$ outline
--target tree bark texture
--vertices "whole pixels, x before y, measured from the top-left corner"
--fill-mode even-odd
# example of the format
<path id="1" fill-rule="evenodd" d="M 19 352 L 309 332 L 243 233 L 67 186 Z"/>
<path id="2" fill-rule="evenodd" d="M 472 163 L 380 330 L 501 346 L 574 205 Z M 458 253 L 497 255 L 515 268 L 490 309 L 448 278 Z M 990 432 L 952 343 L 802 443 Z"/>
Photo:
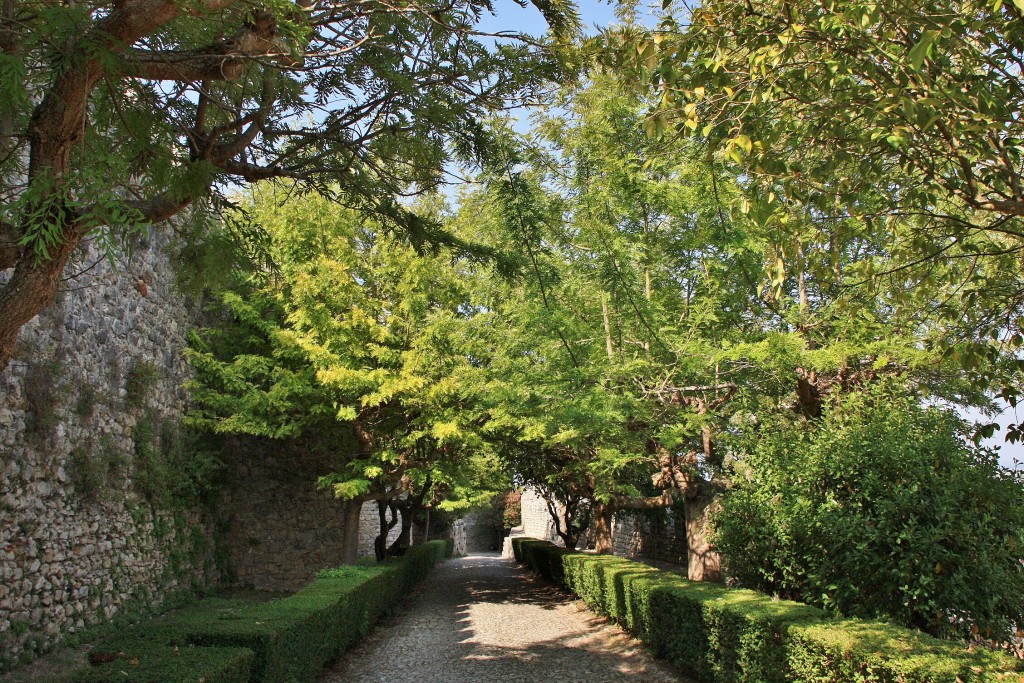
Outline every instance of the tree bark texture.
<path id="1" fill-rule="evenodd" d="M 378 562 L 382 561 L 389 556 L 389 549 L 387 545 L 387 539 L 390 532 L 395 526 L 400 518 L 399 503 L 394 500 L 377 500 L 379 523 L 379 527 L 378 534 L 374 541 L 374 546 L 375 556 Z M 390 511 L 390 519 L 387 517 Z"/>
<path id="2" fill-rule="evenodd" d="M 362 505 L 362 500 L 351 500 L 344 503 L 343 535 L 342 564 L 353 564 L 357 561 L 359 554 L 360 520 Z"/>
<path id="3" fill-rule="evenodd" d="M 684 504 L 688 553 L 688 579 L 695 581 L 703 581 L 719 583 L 723 582 L 721 563 L 721 557 L 712 547 L 708 538 L 708 514 L 717 497 L 713 491 L 702 491 L 701 495 L 684 497 Z"/>
<path id="4" fill-rule="evenodd" d="M 593 507 L 593 516 L 595 547 L 595 552 L 599 554 L 613 554 L 614 548 L 612 529 L 615 510 L 614 506 L 606 503 L 595 503 Z"/>

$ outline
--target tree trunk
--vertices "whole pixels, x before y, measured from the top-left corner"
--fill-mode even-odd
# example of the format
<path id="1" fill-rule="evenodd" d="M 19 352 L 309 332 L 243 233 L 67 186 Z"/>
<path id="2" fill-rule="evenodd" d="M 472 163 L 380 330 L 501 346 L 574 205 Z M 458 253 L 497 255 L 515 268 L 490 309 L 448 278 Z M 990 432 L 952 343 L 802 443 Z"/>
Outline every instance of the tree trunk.
<path id="1" fill-rule="evenodd" d="M 360 520 L 362 506 L 363 502 L 359 499 L 346 501 L 344 505 L 342 563 L 347 564 L 353 564 L 357 561 L 359 554 Z"/>
<path id="2" fill-rule="evenodd" d="M 614 506 L 606 503 L 595 502 L 593 505 L 593 516 L 595 547 L 595 551 L 599 554 L 612 554 L 614 550 L 612 530 L 612 526 L 615 510 Z"/>
<path id="3" fill-rule="evenodd" d="M 550 492 L 545 493 L 541 492 L 554 526 L 556 534 L 562 539 L 564 547 L 575 550 L 582 535 L 590 524 L 589 499 L 569 495 L 560 499 Z"/>
<path id="4" fill-rule="evenodd" d="M 387 545 L 387 539 L 390 532 L 398 522 L 399 516 L 399 504 L 393 500 L 377 500 L 379 523 L 379 527 L 378 534 L 374 541 L 374 546 L 375 556 L 378 562 L 385 560 L 390 554 L 390 550 Z M 391 517 L 389 521 L 387 512 L 391 512 Z"/>
<path id="5" fill-rule="evenodd" d="M 58 244 L 51 250 L 50 259 L 36 263 L 35 255 L 26 249 L 19 259 L 10 281 L 0 289 L 0 370 L 4 369 L 14 355 L 20 329 L 53 302 L 58 292 L 64 268 L 79 242 L 77 235 Z"/>
<path id="6" fill-rule="evenodd" d="M 710 507 L 717 497 L 712 490 L 703 490 L 699 496 L 685 496 L 684 501 L 688 555 L 688 579 L 695 581 L 703 581 L 719 583 L 723 582 L 721 566 L 721 557 L 712 547 L 708 539 L 708 513 Z"/>
<path id="7" fill-rule="evenodd" d="M 397 555 L 404 555 L 412 544 L 413 535 L 413 516 L 415 512 L 411 506 L 402 506 L 399 510 L 401 517 L 401 527 L 398 532 L 398 536 L 388 548 L 387 553 L 388 557 L 393 557 Z"/>
<path id="8" fill-rule="evenodd" d="M 400 533 L 396 539 L 386 551 L 388 557 L 404 554 L 411 544 L 412 540 L 412 530 L 415 513 L 423 507 L 423 502 L 433 485 L 432 477 L 429 473 L 419 493 L 414 495 L 409 490 L 407 499 L 394 502 L 391 506 L 399 511 L 401 522 Z"/>
<path id="9" fill-rule="evenodd" d="M 111 10 L 83 35 L 74 36 L 64 55 L 66 62 L 60 69 L 53 69 L 56 75 L 34 110 L 28 125 L 28 188 L 41 193 L 33 208 L 43 213 L 35 219 L 48 222 L 57 239 L 46 259 L 38 259 L 31 249 L 23 249 L 10 281 L 0 288 L 0 370 L 5 368 L 13 356 L 20 329 L 50 304 L 56 296 L 64 267 L 87 230 L 77 215 L 70 211 L 61 197 L 73 150 L 86 132 L 90 97 L 95 86 L 104 75 L 105 67 L 99 55 L 105 52 L 117 53 L 175 18 L 179 12 L 177 4 L 169 0 L 137 0 L 133 2 L 114 3 Z"/>
<path id="10" fill-rule="evenodd" d="M 415 507 L 412 501 L 407 501 L 397 509 L 399 509 L 401 521 L 400 533 L 395 540 L 387 549 L 387 553 L 388 557 L 403 555 L 407 550 L 411 544 L 411 537 L 412 527 L 415 511 Z"/>

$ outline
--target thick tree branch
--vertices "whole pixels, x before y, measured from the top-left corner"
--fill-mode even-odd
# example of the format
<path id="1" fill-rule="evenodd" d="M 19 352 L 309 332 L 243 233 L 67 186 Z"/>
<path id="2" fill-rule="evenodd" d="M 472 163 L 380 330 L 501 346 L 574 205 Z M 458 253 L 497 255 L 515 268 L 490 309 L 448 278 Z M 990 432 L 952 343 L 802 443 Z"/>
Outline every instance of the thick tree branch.
<path id="1" fill-rule="evenodd" d="M 234 54 L 193 52 L 153 52 L 141 50 L 133 50 L 127 57 L 124 69 L 125 74 L 135 78 L 154 80 L 170 80 L 187 82 L 209 80 L 214 81 L 219 80 L 234 81 L 242 75 L 246 62 L 244 56 Z"/>
<path id="2" fill-rule="evenodd" d="M 215 45 L 198 50 L 178 51 L 169 50 L 159 51 L 132 49 L 125 53 L 125 74 L 133 77 L 156 80 L 193 81 L 237 80 L 242 74 L 246 65 L 255 59 L 266 59 L 282 66 L 290 66 L 297 63 L 285 44 L 279 39 L 276 20 L 272 15 L 266 12 L 258 12 L 236 35 Z"/>
<path id="3" fill-rule="evenodd" d="M 11 224 L 0 221 L 0 271 L 14 267 L 18 258 L 22 251 L 20 244 L 20 235 L 18 230 Z"/>

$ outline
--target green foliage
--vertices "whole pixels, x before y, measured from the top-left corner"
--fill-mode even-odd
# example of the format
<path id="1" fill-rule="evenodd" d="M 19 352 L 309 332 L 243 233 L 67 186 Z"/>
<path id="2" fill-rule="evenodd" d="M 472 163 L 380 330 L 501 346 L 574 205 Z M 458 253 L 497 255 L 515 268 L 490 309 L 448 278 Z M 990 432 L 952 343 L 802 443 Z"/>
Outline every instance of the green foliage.
<path id="1" fill-rule="evenodd" d="M 78 495 L 84 500 L 94 502 L 103 498 L 103 494 L 113 491 L 125 476 L 128 462 L 127 457 L 110 437 L 102 437 L 97 444 L 88 441 L 75 447 L 69 455 L 67 466 L 69 477 Z"/>
<path id="2" fill-rule="evenodd" d="M 648 31 L 632 25 L 607 35 L 608 63 L 625 69 L 651 100 L 649 130 L 661 140 L 676 130 L 705 144 L 732 174 L 742 177 L 740 198 L 725 205 L 741 223 L 773 228 L 777 249 L 763 269 L 770 298 L 786 297 L 798 278 L 834 290 L 845 280 L 858 283 L 858 289 L 891 302 L 890 312 L 919 319 L 918 328 L 970 372 L 974 388 L 994 390 L 1017 402 L 1021 385 L 1017 352 L 1024 340 L 1020 333 L 1021 254 L 1024 249 L 1024 145 L 1019 111 L 1024 101 L 1024 90 L 1016 72 L 1024 39 L 1020 3 L 997 0 L 900 2 L 781 0 L 707 0 L 684 17 L 680 6 L 668 4 L 658 27 Z M 845 245 L 857 246 L 858 260 L 843 264 Z"/>
<path id="3" fill-rule="evenodd" d="M 483 457 L 471 417 L 460 407 L 466 395 L 457 374 L 468 361 L 460 346 L 460 320 L 468 311 L 468 264 L 438 255 L 421 255 L 388 235 L 385 227 L 324 199 L 308 195 L 283 204 L 266 188 L 246 199 L 246 219 L 259 227 L 259 249 L 270 259 L 273 269 L 255 268 L 220 294 L 227 321 L 193 335 L 188 356 L 197 373 L 189 388 L 194 402 L 187 422 L 208 433 L 251 435 L 289 441 L 323 456 L 333 467 L 315 483 L 345 500 L 424 486 L 428 473 L 432 482 L 447 498 L 465 501 L 478 495 L 473 477 L 489 468 L 476 465 Z M 425 201 L 414 209 L 428 216 L 442 212 L 440 206 Z"/>
<path id="4" fill-rule="evenodd" d="M 164 509 L 211 501 L 211 495 L 224 484 L 225 467 L 219 456 L 219 443 L 216 437 L 201 434 L 182 426 L 172 419 L 161 419 L 154 410 L 147 410 L 138 419 L 131 433 L 134 444 L 132 479 L 134 488 L 150 505 Z"/>
<path id="5" fill-rule="evenodd" d="M 946 409 L 922 407 L 917 399 L 880 388 L 870 393 L 846 395 L 833 403 L 821 423 L 795 427 L 772 421 L 750 436 L 738 466 L 738 479 L 713 519 L 717 547 L 722 551 L 728 573 L 749 587 L 819 605 L 840 615 L 887 618 L 937 634 L 1004 634 L 1011 622 L 1021 623 L 1024 613 L 1019 597 L 1024 591 L 1024 569 L 1019 562 L 1024 542 L 1024 488 L 1019 478 L 999 468 L 994 454 L 973 446 L 965 439 L 964 425 Z"/>
<path id="6" fill-rule="evenodd" d="M 155 365 L 147 361 L 136 361 L 132 366 L 127 374 L 124 385 L 125 393 L 125 401 L 129 407 L 138 407 L 142 405 L 149 394 L 159 381 L 161 376 L 159 368 Z"/>
<path id="7" fill-rule="evenodd" d="M 26 432 L 38 439 L 44 439 L 51 435 L 59 420 L 59 400 L 61 396 L 59 385 L 61 366 L 59 362 L 53 359 L 36 361 L 29 366 L 24 382 L 24 390 L 27 407 Z"/>
<path id="8" fill-rule="evenodd" d="M 77 387 L 77 397 L 75 401 L 74 410 L 75 414 L 79 417 L 85 419 L 91 418 L 95 412 L 96 406 L 100 399 L 99 393 L 92 384 L 85 382 L 80 382 Z"/>
<path id="9" fill-rule="evenodd" d="M 930 345 L 932 328 L 896 302 L 902 288 L 880 294 L 855 286 L 862 276 L 847 273 L 858 261 L 881 252 L 885 245 L 868 233 L 826 233 L 830 221 L 807 217 L 792 236 L 783 229 L 797 214 L 773 216 L 730 210 L 747 198 L 747 182 L 695 141 L 648 138 L 640 125 L 652 101 L 633 92 L 623 73 L 609 69 L 590 73 L 586 86 L 562 91 L 557 115 L 541 118 L 529 143 L 508 142 L 509 151 L 484 174 L 484 190 L 465 196 L 451 224 L 461 235 L 484 235 L 500 249 L 516 244 L 522 254 L 522 272 L 513 281 L 477 276 L 472 303 L 482 312 L 466 321 L 474 364 L 460 373 L 470 399 L 465 406 L 480 416 L 482 434 L 516 476 L 575 513 L 563 539 L 572 546 L 590 510 L 670 504 L 684 481 L 714 487 L 723 480 L 724 443 L 773 413 L 817 415 L 828 394 L 901 373 L 907 384 L 962 403 L 986 403 Z M 796 258 L 796 272 L 777 265 Z M 828 248 L 811 246 L 828 234 Z"/>
<path id="10" fill-rule="evenodd" d="M 577 594 L 594 610 L 611 616 L 642 640 L 657 656 L 664 657 L 686 675 L 713 683 L 783 683 L 791 681 L 818 681 L 825 683 L 904 681 L 910 683 L 1022 681 L 1024 676 L 1013 658 L 991 651 L 975 651 L 883 623 L 833 619 L 821 610 L 804 604 L 771 598 L 752 591 L 690 581 L 678 575 L 614 557 L 568 552 L 547 542 L 518 537 L 512 541 L 516 559 Z"/>
<path id="11" fill-rule="evenodd" d="M 171 256 L 178 290 L 188 298 L 196 298 L 206 292 L 220 292 L 229 288 L 239 276 L 254 264 L 263 263 L 259 249 L 260 235 L 244 224 L 210 220 L 204 213 L 195 212 L 178 224 L 178 240 L 173 244 Z M 248 250 L 244 249 L 247 245 L 252 247 Z"/>
<path id="12" fill-rule="evenodd" d="M 344 567 L 322 571 L 318 578 L 294 595 L 264 603 L 212 599 L 153 623 L 140 623 L 97 645 L 90 654 L 94 667 L 77 672 L 71 679 L 74 683 L 104 683 L 121 680 L 149 682 L 164 681 L 240 683 L 270 683 L 314 680 L 324 665 L 355 644 L 386 611 L 446 556 L 447 545 L 443 540 L 412 547 L 405 556 L 374 567 Z"/>
<path id="13" fill-rule="evenodd" d="M 73 683 L 114 683 L 120 681 L 130 681 L 134 683 L 165 683 L 170 680 L 179 683 L 240 683 L 250 680 L 254 657 L 253 651 L 243 648 L 194 647 L 182 644 L 173 647 L 158 641 L 142 641 L 133 639 L 124 643 L 124 648 L 108 654 L 113 658 L 109 664 L 77 673 L 69 680 Z M 102 662 L 97 652 L 94 661 Z"/>
<path id="14" fill-rule="evenodd" d="M 422 245 L 452 240 L 434 222 L 409 219 L 394 193 L 439 185 L 449 158 L 472 162 L 488 145 L 480 120 L 531 92 L 549 79 L 569 77 L 547 39 L 490 41 L 479 36 L 474 25 L 491 4 L 472 0 L 446 6 L 373 8 L 349 1 L 334 12 L 297 14 L 288 2 L 269 2 L 260 7 L 258 22 L 249 8 L 237 6 L 214 12 L 193 3 L 186 12 L 148 13 L 142 23 L 132 25 L 159 63 L 181 54 L 199 55 L 200 72 L 206 57 L 215 61 L 231 40 L 256 40 L 277 56 L 268 60 L 237 56 L 240 73 L 151 73 L 125 52 L 126 44 L 99 38 L 112 30 L 106 12 L 57 6 L 19 16 L 4 37 L 12 47 L 0 59 L 0 90 L 6 104 L 3 128 L 13 136 L 31 141 L 31 121 L 47 120 L 52 135 L 64 136 L 88 129 L 75 154 L 51 159 L 40 169 L 33 165 L 26 183 L 20 156 L 6 153 L 0 163 L 0 177 L 5 180 L 4 222 L 17 226 L 16 236 L 28 254 L 44 261 L 58 246 L 93 232 L 99 242 L 111 244 L 120 236 L 187 207 L 199 214 L 223 207 L 226 191 L 251 178 L 300 178 L 303 191 L 317 191 L 374 213 Z M 561 39 L 569 39 L 579 28 L 572 3 L 547 0 L 536 3 Z M 84 104 L 82 116 L 32 115 L 37 105 L 50 112 L 72 93 Z M 94 79 L 53 80 L 52 74 L 76 73 L 87 65 L 99 75 Z M 205 142 L 180 136 L 184 126 L 194 126 Z M 327 100 L 345 103 L 324 116 L 321 107 Z M 158 83 L 178 83 L 167 91 Z"/>
<path id="15" fill-rule="evenodd" d="M 950 681 L 1022 681 L 1024 674 L 1010 671 L 1010 660 L 1000 653 L 983 649 L 971 651 L 953 648 L 946 642 L 886 624 L 856 620 L 848 620 L 835 624 L 822 625 L 800 624 L 791 628 L 788 663 L 794 679 L 830 683 L 879 683 L 893 681 L 912 683 L 944 683 Z"/>

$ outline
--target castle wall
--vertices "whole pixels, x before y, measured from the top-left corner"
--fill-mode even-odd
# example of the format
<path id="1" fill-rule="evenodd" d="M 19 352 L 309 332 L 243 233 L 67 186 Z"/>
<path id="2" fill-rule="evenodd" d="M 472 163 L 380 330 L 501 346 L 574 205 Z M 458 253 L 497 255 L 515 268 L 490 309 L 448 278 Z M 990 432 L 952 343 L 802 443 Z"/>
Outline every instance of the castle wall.
<path id="1" fill-rule="evenodd" d="M 209 584 L 215 576 L 209 520 L 199 508 L 166 505 L 172 474 L 165 465 L 181 452 L 180 420 L 186 404 L 181 383 L 189 374 L 182 352 L 193 310 L 177 291 L 165 241 L 139 238 L 111 264 L 97 247 L 83 249 L 66 271 L 66 281 L 55 303 L 21 330 L 16 357 L 0 375 L 0 671 L 52 648 L 59 639 L 123 613 L 155 604 L 179 588 Z"/>

